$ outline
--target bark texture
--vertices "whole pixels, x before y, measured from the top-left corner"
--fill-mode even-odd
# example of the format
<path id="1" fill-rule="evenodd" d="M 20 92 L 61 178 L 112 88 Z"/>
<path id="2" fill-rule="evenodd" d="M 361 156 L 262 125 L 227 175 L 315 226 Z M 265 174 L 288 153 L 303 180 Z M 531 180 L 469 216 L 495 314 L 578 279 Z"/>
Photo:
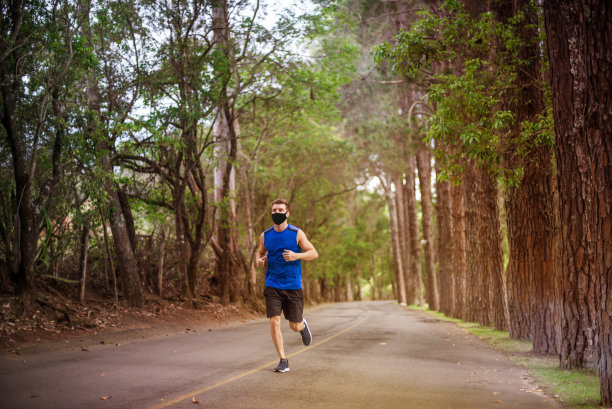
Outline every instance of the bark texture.
<path id="1" fill-rule="evenodd" d="M 466 318 L 466 276 L 467 272 L 466 243 L 466 230 L 465 185 L 452 185 L 450 189 L 452 228 L 451 234 L 449 237 L 450 242 L 449 245 L 451 253 L 451 267 L 453 272 L 451 277 L 452 281 L 451 286 L 453 303 L 449 311 L 449 315 L 458 318 Z"/>
<path id="2" fill-rule="evenodd" d="M 400 273 L 402 274 L 406 297 L 406 303 L 410 305 L 414 304 L 414 280 L 410 273 L 409 265 L 410 259 L 409 244 L 409 234 L 410 234 L 406 209 L 406 196 L 403 187 L 402 174 L 396 173 L 393 179 L 393 183 L 395 187 L 395 207 L 397 215 L 398 256 L 401 260 L 401 268 Z"/>
<path id="3" fill-rule="evenodd" d="M 451 241 L 452 228 L 451 211 L 450 186 L 449 182 L 437 180 L 435 185 L 436 197 L 435 210 L 436 208 L 436 224 L 435 251 L 437 270 L 437 278 L 439 293 L 439 310 L 447 316 L 451 316 L 452 309 L 455 302 L 453 298 L 452 284 Z"/>
<path id="4" fill-rule="evenodd" d="M 602 404 L 609 407 L 612 403 L 612 271 L 612 45 L 612 20 L 609 2 L 603 0 L 581 1 L 576 0 L 561 2 L 544 1 L 544 12 L 551 71 L 560 208 L 563 312 L 561 363 L 564 367 L 599 366 Z"/>
<path id="5" fill-rule="evenodd" d="M 387 183 L 384 182 L 383 178 L 379 178 L 384 190 L 390 217 L 390 228 L 392 244 L 392 248 L 395 271 L 395 289 L 396 297 L 401 305 L 406 305 L 407 300 L 406 295 L 406 288 L 403 271 L 403 264 L 401 254 L 400 238 L 398 232 L 398 221 L 396 201 L 393 193 Z"/>
<path id="6" fill-rule="evenodd" d="M 434 267 L 433 217 L 431 183 L 431 153 L 424 147 L 417 152 L 417 165 L 421 197 L 422 221 L 422 235 L 424 243 L 423 247 L 425 259 L 426 299 L 430 309 L 434 310 L 438 310 L 439 302 L 439 297 Z"/>
<path id="7" fill-rule="evenodd" d="M 534 350 L 540 353 L 558 353 L 557 346 L 560 341 L 556 330 L 558 309 L 558 302 L 555 298 L 557 275 L 555 260 L 557 232 L 555 216 L 555 194 L 556 184 L 553 178 L 552 148 L 544 142 L 534 148 L 523 158 L 515 158 L 512 153 L 507 153 L 504 158 L 509 167 L 522 163 L 524 175 L 518 186 L 508 189 L 505 199 L 507 218 L 509 253 L 509 262 L 507 270 L 508 305 L 509 313 L 509 330 L 511 338 L 530 338 L 533 342 Z M 526 0 L 513 0 L 512 15 L 522 13 L 524 17 L 518 29 L 518 33 L 524 44 L 519 50 L 519 58 L 523 63 L 517 71 L 516 85 L 519 91 L 517 102 L 509 104 L 516 118 L 518 132 L 523 121 L 535 121 L 544 108 L 542 89 L 536 83 L 540 70 L 540 51 L 537 42 L 537 13 Z"/>
<path id="8" fill-rule="evenodd" d="M 501 232 L 499 217 L 498 198 L 498 189 L 496 183 L 481 169 L 471 166 L 469 174 L 464 180 L 466 184 L 466 251 L 467 255 L 466 306 L 466 319 L 499 329 L 507 329 L 507 324 L 505 313 L 505 299 L 503 289 L 503 260 Z"/>
<path id="9" fill-rule="evenodd" d="M 423 305 L 423 286 L 421 261 L 420 238 L 419 232 L 415 183 L 416 159 L 414 155 L 410 155 L 407 159 L 406 164 L 406 181 L 404 187 L 404 191 L 405 205 L 407 217 L 408 234 L 409 266 L 408 270 L 411 284 L 409 287 L 410 292 L 408 299 L 412 298 L 417 305 Z"/>

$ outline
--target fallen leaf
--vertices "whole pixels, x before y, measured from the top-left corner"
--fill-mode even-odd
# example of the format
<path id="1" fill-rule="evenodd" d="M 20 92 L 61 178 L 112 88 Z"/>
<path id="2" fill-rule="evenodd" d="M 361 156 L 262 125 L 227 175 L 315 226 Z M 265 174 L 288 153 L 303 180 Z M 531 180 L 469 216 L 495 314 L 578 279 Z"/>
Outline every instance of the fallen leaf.
<path id="1" fill-rule="evenodd" d="M 102 400 L 107 400 L 112 398 L 112 396 L 110 395 L 106 396 L 103 396 L 99 398 Z"/>
<path id="2" fill-rule="evenodd" d="M 195 397 L 192 397 L 192 402 L 195 404 L 200 404 L 200 401 L 199 400 L 195 400 Z"/>
<path id="3" fill-rule="evenodd" d="M 83 347 L 82 347 L 81 351 L 89 352 L 89 350 L 87 348 Z"/>
<path id="4" fill-rule="evenodd" d="M 33 394 L 28 397 L 30 398 L 37 398 L 40 396 Z"/>
<path id="5" fill-rule="evenodd" d="M 105 373 L 101 373 L 103 374 L 100 374 L 100 376 L 105 376 Z"/>

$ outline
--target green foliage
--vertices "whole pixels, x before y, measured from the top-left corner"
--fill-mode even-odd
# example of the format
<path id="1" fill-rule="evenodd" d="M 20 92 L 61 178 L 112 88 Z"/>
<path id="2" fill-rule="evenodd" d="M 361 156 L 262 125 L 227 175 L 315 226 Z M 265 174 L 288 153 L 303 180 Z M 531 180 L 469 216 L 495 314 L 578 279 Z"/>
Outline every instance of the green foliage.
<path id="1" fill-rule="evenodd" d="M 540 145 L 552 143 L 552 117 L 549 109 L 542 111 L 536 121 L 517 123 L 510 109 L 510 104 L 518 103 L 519 93 L 515 86 L 517 72 L 526 61 L 519 59 L 517 50 L 524 45 L 517 33 L 523 18 L 521 13 L 505 23 L 497 21 L 491 12 L 481 14 L 478 18 L 474 18 L 464 11 L 461 3 L 457 1 L 446 1 L 443 6 L 444 16 L 439 16 L 423 10 L 420 14 L 420 19 L 407 31 L 402 32 L 394 38 L 394 43 L 386 42 L 374 48 L 373 55 L 375 62 L 380 65 L 390 62 L 392 71 L 412 80 L 428 79 L 428 91 L 425 99 L 434 111 L 425 124 L 427 139 L 441 142 L 436 152 L 436 158 L 442 165 L 442 178 L 458 178 L 469 161 L 475 161 L 483 168 L 509 185 L 516 185 L 522 177 L 523 158 Z M 534 79 L 541 88 L 548 88 L 545 82 Z M 444 66 L 453 67 L 446 70 L 439 69 Z"/>
<path id="2" fill-rule="evenodd" d="M 240 155 L 236 161 L 240 234 L 269 227 L 269 200 L 285 195 L 294 203 L 293 222 L 303 228 L 324 256 L 307 268 L 307 278 L 330 277 L 330 285 L 340 285 L 343 279 L 361 274 L 365 283 L 375 273 L 387 285 L 390 259 L 387 219 L 380 196 L 356 190 L 359 150 L 339 131 L 341 88 L 354 79 L 360 51 L 350 37 L 342 35 L 336 21 L 350 21 L 335 1 L 317 2 L 318 8 L 301 14 L 293 8 L 281 10 L 273 27 L 263 23 L 261 12 L 255 13 L 255 3 L 233 2 L 230 17 L 230 39 L 222 48 L 213 42 L 210 2 L 117 1 L 61 3 L 61 8 L 43 0 L 24 3 L 28 9 L 21 31 L 26 40 L 20 62 L 20 82 L 16 85 L 18 130 L 30 147 L 40 129 L 33 190 L 39 189 L 51 175 L 54 135 L 63 130 L 60 178 L 56 191 L 42 207 L 37 270 L 65 283 L 79 250 L 79 234 L 85 224 L 92 228 L 91 242 L 100 245 L 103 219 L 120 210 L 109 205 L 108 186 L 126 191 L 138 234 L 157 235 L 162 226 L 172 241 L 175 187 L 184 181 L 184 193 L 186 240 L 193 240 L 196 223 L 204 223 L 204 244 L 214 230 L 213 172 L 222 158 L 215 153 L 212 127 L 218 107 L 228 102 L 238 121 Z M 7 266 L 14 237 L 15 188 L 10 145 L 2 133 L 0 148 L 0 231 L 4 243 L 0 255 Z M 248 222 L 242 197 L 252 197 L 253 226 Z M 92 247 L 91 264 L 106 258 L 106 248 Z M 238 235 L 246 260 L 252 250 L 245 234 Z M 42 108 L 48 115 L 39 128 L 36 123 Z M 49 94 L 60 104 L 55 114 Z M 392 118 L 389 127 L 402 126 L 396 118 Z M 10 36 L 6 34 L 0 42 L 8 47 Z M 54 269 L 60 260 L 68 267 Z M 0 23 L 5 35 L 11 28 Z M 101 274 L 95 267 L 88 274 Z M 212 257 L 210 249 L 202 258 Z"/>
<path id="3" fill-rule="evenodd" d="M 237 166 L 248 175 L 241 190 L 253 192 L 253 213 L 258 215 L 259 232 L 270 226 L 269 203 L 276 197 L 286 197 L 292 204 L 290 221 L 304 230 L 319 252 L 319 259 L 313 263 L 305 263 L 304 268 L 306 280 L 324 280 L 330 287 L 340 286 L 349 276 L 354 283 L 359 275 L 364 285 L 372 280 L 371 274 L 378 274 L 378 283 L 388 283 L 381 270 L 392 271 L 381 265 L 389 259 L 388 218 L 381 221 L 383 205 L 379 196 L 355 190 L 358 154 L 353 142 L 342 138 L 337 126 L 341 111 L 335 108 L 340 101 L 339 88 L 354 78 L 358 51 L 352 41 L 336 32 L 333 19 L 337 17 L 336 10 L 326 8 L 320 16 L 311 20 L 313 27 L 304 29 L 311 34 L 306 46 L 312 54 L 308 59 L 291 61 L 283 71 L 275 73 L 275 81 L 260 90 L 260 94 L 277 95 L 273 98 L 257 100 L 250 112 L 242 117 L 241 130 L 247 137 L 241 141 L 244 157 Z"/>

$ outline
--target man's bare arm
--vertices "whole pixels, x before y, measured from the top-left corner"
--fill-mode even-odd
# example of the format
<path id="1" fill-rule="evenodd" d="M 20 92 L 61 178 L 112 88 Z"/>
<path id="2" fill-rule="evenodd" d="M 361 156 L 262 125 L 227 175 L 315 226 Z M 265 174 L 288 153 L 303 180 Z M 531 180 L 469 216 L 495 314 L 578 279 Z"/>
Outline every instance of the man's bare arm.
<path id="1" fill-rule="evenodd" d="M 307 238 L 305 234 L 302 230 L 299 230 L 297 236 L 297 243 L 302 251 L 301 253 L 295 253 L 289 250 L 285 250 L 283 253 L 283 256 L 286 261 L 292 261 L 299 260 L 310 261 L 314 260 L 318 258 L 318 253 L 315 248 L 312 244 Z"/>
<path id="2" fill-rule="evenodd" d="M 265 238 L 263 232 L 260 236 L 259 245 L 259 247 L 257 251 L 256 260 L 256 266 L 258 267 L 262 267 L 264 266 L 267 259 L 267 251 L 265 247 Z"/>

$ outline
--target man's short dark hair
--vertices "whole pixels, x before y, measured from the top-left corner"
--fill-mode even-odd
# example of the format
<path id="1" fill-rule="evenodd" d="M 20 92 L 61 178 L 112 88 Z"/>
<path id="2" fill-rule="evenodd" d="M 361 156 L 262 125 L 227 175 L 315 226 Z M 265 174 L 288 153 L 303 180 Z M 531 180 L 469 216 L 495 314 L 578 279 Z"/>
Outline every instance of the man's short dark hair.
<path id="1" fill-rule="evenodd" d="M 289 203 L 286 199 L 278 198 L 272 202 L 272 206 L 276 204 L 282 204 L 286 206 L 287 211 L 289 211 L 290 208 Z"/>

